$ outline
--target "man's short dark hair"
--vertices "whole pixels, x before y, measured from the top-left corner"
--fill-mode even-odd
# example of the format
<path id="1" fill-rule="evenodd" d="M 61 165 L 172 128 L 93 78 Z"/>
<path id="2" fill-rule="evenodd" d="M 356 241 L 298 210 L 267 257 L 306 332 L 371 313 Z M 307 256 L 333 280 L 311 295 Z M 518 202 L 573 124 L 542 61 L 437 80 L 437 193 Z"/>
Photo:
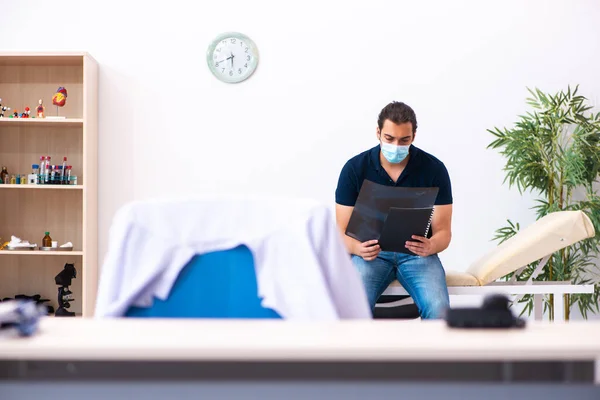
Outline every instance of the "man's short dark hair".
<path id="1" fill-rule="evenodd" d="M 378 118 L 378 126 L 380 130 L 382 129 L 384 124 L 385 120 L 389 120 L 397 125 L 404 123 L 410 122 L 412 125 L 412 130 L 414 134 L 417 129 L 417 124 L 416 117 L 415 113 L 412 108 L 404 103 L 394 101 L 385 106 L 381 111 Z"/>

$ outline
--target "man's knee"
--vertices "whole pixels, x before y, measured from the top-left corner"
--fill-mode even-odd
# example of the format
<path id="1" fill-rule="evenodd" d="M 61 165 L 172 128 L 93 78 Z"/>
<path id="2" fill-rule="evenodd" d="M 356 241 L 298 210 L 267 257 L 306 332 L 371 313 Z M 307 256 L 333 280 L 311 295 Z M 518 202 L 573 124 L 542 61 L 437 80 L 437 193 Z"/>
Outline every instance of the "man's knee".
<path id="1" fill-rule="evenodd" d="M 354 255 L 352 257 L 352 261 L 360 276 L 371 308 L 373 310 L 378 299 L 379 295 L 381 277 L 377 273 L 377 269 L 367 261 L 366 261 L 361 257 Z"/>
<path id="2" fill-rule="evenodd" d="M 368 280 L 370 275 L 372 274 L 372 270 L 368 267 L 367 262 L 361 257 L 354 255 L 352 255 L 351 259 L 354 266 L 364 283 Z"/>
<path id="3" fill-rule="evenodd" d="M 426 319 L 441 319 L 445 317 L 446 312 L 449 307 L 449 303 L 448 299 L 444 296 L 436 296 L 426 300 L 423 305 L 422 310 L 420 310 L 421 318 Z"/>

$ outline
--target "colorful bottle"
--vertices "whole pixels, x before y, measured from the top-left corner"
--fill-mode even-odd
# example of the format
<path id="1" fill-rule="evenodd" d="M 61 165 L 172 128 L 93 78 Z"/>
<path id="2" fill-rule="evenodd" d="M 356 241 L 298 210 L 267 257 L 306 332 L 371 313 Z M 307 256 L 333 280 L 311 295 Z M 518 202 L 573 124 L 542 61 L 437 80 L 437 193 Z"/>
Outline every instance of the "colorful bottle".
<path id="1" fill-rule="evenodd" d="M 2 183 L 6 184 L 10 183 L 7 181 L 9 180 L 8 177 L 9 176 L 6 165 L 5 167 L 4 165 L 2 168 L 2 170 L 0 173 L 0 178 Z"/>
<path id="2" fill-rule="evenodd" d="M 43 184 L 44 183 L 45 167 L 45 157 L 41 155 L 40 160 L 38 176 L 38 182 L 39 184 Z"/>
<path id="3" fill-rule="evenodd" d="M 43 238 L 42 242 L 42 246 L 45 247 L 49 248 L 52 247 L 52 240 L 50 236 L 49 237 L 49 232 L 45 232 L 45 236 Z"/>
<path id="4" fill-rule="evenodd" d="M 57 184 L 61 184 L 65 183 L 63 181 L 64 177 L 63 166 L 60 165 L 56 167 L 58 170 L 55 174 L 55 183 Z"/>
<path id="5" fill-rule="evenodd" d="M 66 155 L 63 159 L 63 162 L 62 167 L 59 167 L 60 171 L 60 183 L 63 184 L 65 183 L 65 176 L 67 165 L 67 159 Z"/>
<path id="6" fill-rule="evenodd" d="M 45 184 L 49 183 L 50 164 L 51 158 L 52 157 L 48 156 L 47 155 L 45 163 L 44 178 L 44 182 Z"/>

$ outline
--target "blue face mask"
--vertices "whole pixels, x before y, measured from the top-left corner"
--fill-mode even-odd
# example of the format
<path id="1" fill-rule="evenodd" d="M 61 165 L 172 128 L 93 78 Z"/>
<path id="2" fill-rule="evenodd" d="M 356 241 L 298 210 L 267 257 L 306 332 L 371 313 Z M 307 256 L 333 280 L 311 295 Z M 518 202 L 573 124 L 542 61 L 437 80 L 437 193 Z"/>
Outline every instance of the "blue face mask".
<path id="1" fill-rule="evenodd" d="M 402 146 L 397 146 L 392 144 L 386 143 L 381 142 L 381 149 L 382 153 L 388 162 L 395 164 L 402 162 L 409 154 L 409 149 L 410 145 Z"/>

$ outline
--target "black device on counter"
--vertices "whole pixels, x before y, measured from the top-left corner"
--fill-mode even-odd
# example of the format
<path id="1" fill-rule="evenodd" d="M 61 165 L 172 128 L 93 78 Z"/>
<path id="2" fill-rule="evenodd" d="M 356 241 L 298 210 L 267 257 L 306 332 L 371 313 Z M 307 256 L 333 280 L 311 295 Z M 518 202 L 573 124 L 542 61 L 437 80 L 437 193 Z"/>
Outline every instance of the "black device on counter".
<path id="1" fill-rule="evenodd" d="M 482 306 L 478 308 L 451 308 L 447 310 L 445 318 L 448 326 L 455 328 L 521 328 L 525 327 L 525 320 L 521 318 L 515 317 L 509 307 L 509 299 L 504 295 L 497 294 L 490 295 L 485 298 Z"/>
<path id="2" fill-rule="evenodd" d="M 76 278 L 76 271 L 73 264 L 66 263 L 64 268 L 55 278 L 55 283 L 61 286 L 58 290 L 58 307 L 55 313 L 55 316 L 75 316 L 74 312 L 67 311 L 68 308 L 70 308 L 70 301 L 73 301 L 72 293 L 68 288 L 71 284 L 73 278 Z"/>

